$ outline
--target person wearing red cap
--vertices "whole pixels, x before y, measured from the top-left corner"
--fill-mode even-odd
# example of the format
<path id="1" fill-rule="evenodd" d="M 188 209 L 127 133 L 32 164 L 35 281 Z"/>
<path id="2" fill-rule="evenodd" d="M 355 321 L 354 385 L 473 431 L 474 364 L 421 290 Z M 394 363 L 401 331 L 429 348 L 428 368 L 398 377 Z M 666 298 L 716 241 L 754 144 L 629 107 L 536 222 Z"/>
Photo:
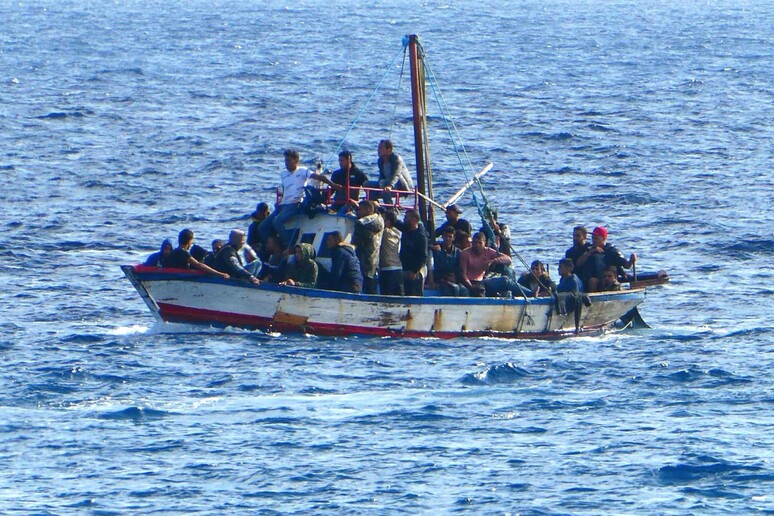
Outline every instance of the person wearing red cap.
<path id="1" fill-rule="evenodd" d="M 597 226 L 592 233 L 592 247 L 587 251 L 586 255 L 585 268 L 588 275 L 588 291 L 593 292 L 597 291 L 602 281 L 606 267 L 615 266 L 621 275 L 624 269 L 629 269 L 635 264 L 637 259 L 636 254 L 632 253 L 628 261 L 621 252 L 611 244 L 607 243 L 608 233 L 607 229 L 601 226 Z"/>

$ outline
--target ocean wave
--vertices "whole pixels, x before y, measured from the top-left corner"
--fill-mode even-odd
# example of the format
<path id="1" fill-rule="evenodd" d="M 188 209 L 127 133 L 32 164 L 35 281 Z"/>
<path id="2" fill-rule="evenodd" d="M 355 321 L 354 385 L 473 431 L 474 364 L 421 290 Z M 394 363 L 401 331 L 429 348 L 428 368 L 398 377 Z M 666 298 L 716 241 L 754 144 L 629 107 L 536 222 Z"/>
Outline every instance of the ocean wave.
<path id="1" fill-rule="evenodd" d="M 142 407 L 134 406 L 120 410 L 101 413 L 96 416 L 100 419 L 122 421 L 136 421 L 134 422 L 150 421 L 162 419 L 175 414 L 165 411 Z"/>
<path id="2" fill-rule="evenodd" d="M 714 481 L 721 485 L 731 482 L 736 482 L 754 472 L 757 476 L 768 470 L 761 466 L 736 463 L 710 456 L 698 455 L 687 456 L 684 461 L 673 465 L 663 466 L 656 471 L 656 475 L 659 482 L 666 485 L 682 485 L 700 482 Z M 774 479 L 774 475 L 767 473 L 762 475 L 770 480 Z"/>
<path id="3" fill-rule="evenodd" d="M 460 382 L 467 385 L 493 385 L 514 383 L 523 379 L 531 374 L 528 370 L 509 362 L 510 363 L 498 364 L 490 367 L 482 371 L 465 375 Z"/>

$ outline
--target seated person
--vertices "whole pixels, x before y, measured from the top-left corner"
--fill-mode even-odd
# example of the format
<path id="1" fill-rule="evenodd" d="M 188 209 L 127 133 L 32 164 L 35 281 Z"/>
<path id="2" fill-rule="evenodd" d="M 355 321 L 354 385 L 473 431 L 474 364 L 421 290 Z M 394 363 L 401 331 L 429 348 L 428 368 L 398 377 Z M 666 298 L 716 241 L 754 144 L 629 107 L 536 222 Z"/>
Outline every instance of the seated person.
<path id="1" fill-rule="evenodd" d="M 558 311 L 561 315 L 565 315 L 575 312 L 575 318 L 576 330 L 579 326 L 580 320 L 580 312 L 583 305 L 590 306 L 591 303 L 587 295 L 583 293 L 583 285 L 579 277 L 573 272 L 574 268 L 574 262 L 568 258 L 564 258 L 559 261 L 559 273 L 561 277 L 557 289 L 555 297 L 556 305 Z"/>
<path id="2" fill-rule="evenodd" d="M 260 237 L 259 228 L 260 224 L 270 215 L 270 210 L 268 204 L 264 202 L 257 203 L 256 210 L 250 215 L 251 219 L 251 222 L 248 227 L 247 236 L 247 243 L 261 258 L 263 251 L 263 242 Z"/>
<path id="3" fill-rule="evenodd" d="M 565 251 L 565 258 L 573 259 L 574 265 L 574 273 L 582 279 L 585 289 L 588 289 L 588 276 L 584 270 L 584 266 L 590 255 L 588 252 L 591 248 L 591 244 L 587 242 L 587 228 L 581 224 L 573 228 L 573 246 Z"/>
<path id="4" fill-rule="evenodd" d="M 287 149 L 284 153 L 286 170 L 280 174 L 282 193 L 280 202 L 276 205 L 275 210 L 258 225 L 258 231 L 260 240 L 265 243 L 270 235 L 274 233 L 278 235 L 283 246 L 287 246 L 294 232 L 285 227 L 285 223 L 293 217 L 303 212 L 306 207 L 301 205 L 307 196 L 307 187 L 311 181 L 319 181 L 332 185 L 331 181 L 320 172 L 309 168 L 300 166 L 300 156 L 297 150 Z"/>
<path id="5" fill-rule="evenodd" d="M 244 268 L 241 256 L 240 251 L 245 244 L 246 239 L 244 231 L 235 229 L 229 233 L 229 240 L 227 244 L 222 246 L 215 257 L 215 264 L 217 269 L 227 273 L 234 278 L 251 281 L 254 284 L 260 284 L 259 280 L 251 272 Z"/>
<path id="6" fill-rule="evenodd" d="M 273 283 L 278 283 L 285 279 L 285 272 L 287 265 L 287 254 L 281 244 L 279 237 L 276 235 L 270 235 L 265 242 L 265 248 L 269 256 L 268 260 L 263 262 L 262 267 L 258 276 L 261 280 Z"/>
<path id="7" fill-rule="evenodd" d="M 574 265 L 572 259 L 564 258 L 559 261 L 558 271 L 559 269 L 560 280 L 556 289 L 557 293 L 569 293 L 578 294 L 583 292 L 583 286 L 578 276 L 573 273 Z"/>
<path id="8" fill-rule="evenodd" d="M 628 261 L 617 248 L 607 242 L 608 232 L 605 228 L 600 226 L 595 228 L 592 233 L 592 246 L 585 256 L 586 260 L 583 266 L 585 271 L 589 278 L 588 283 L 588 290 L 591 292 L 597 291 L 602 280 L 605 269 L 610 266 L 615 266 L 619 274 L 623 273 L 623 269 L 628 269 L 635 265 L 637 259 L 636 254 L 631 254 Z"/>
<path id="9" fill-rule="evenodd" d="M 465 297 L 469 295 L 467 288 L 462 283 L 460 277 L 460 269 L 459 264 L 460 250 L 454 246 L 455 227 L 451 225 L 449 225 L 444 228 L 442 235 L 442 242 L 431 246 L 434 261 L 433 276 L 436 283 L 443 296 L 460 297 Z"/>
<path id="10" fill-rule="evenodd" d="M 339 153 L 339 162 L 340 168 L 332 173 L 331 178 L 331 182 L 342 187 L 341 189 L 336 189 L 331 204 L 331 208 L 345 211 L 349 208 L 348 200 L 352 200 L 357 201 L 360 193 L 360 188 L 367 180 L 367 176 L 354 164 L 352 153 L 348 150 L 344 150 Z"/>
<path id="11" fill-rule="evenodd" d="M 486 210 L 488 217 L 488 224 L 491 228 L 494 236 L 494 242 L 492 243 L 492 247 L 509 256 L 511 256 L 511 247 L 510 243 L 511 235 L 510 230 L 506 224 L 502 224 L 498 222 L 498 211 L 493 208 Z M 486 233 L 486 232 L 483 226 L 480 231 Z"/>
<path id="12" fill-rule="evenodd" d="M 438 227 L 435 232 L 435 238 L 443 235 L 444 231 L 447 227 L 451 227 L 455 230 L 461 230 L 471 234 L 472 232 L 472 227 L 468 221 L 459 217 L 463 212 L 455 203 L 445 208 L 446 220 L 440 227 Z"/>
<path id="13" fill-rule="evenodd" d="M 533 297 L 544 296 L 549 295 L 556 290 L 556 285 L 551 279 L 542 262 L 538 260 L 534 260 L 530 267 L 530 272 L 522 273 L 517 282 L 531 292 Z"/>
<path id="14" fill-rule="evenodd" d="M 496 264 L 510 265 L 512 262 L 510 257 L 486 245 L 486 237 L 483 233 L 479 232 L 473 236 L 472 246 L 460 252 L 460 262 L 461 282 L 469 290 L 471 297 L 483 297 L 487 291 L 492 292 L 498 292 L 506 290 L 516 290 L 521 296 L 521 288 L 506 276 L 485 279 L 485 274 L 490 266 Z"/>
<path id="15" fill-rule="evenodd" d="M 179 234 L 178 238 L 179 246 L 171 252 L 167 258 L 163 262 L 163 267 L 183 269 L 195 269 L 226 279 L 230 278 L 227 273 L 220 272 L 200 262 L 191 256 L 190 250 L 194 242 L 194 234 L 192 230 L 188 229 L 184 229 Z"/>
<path id="16" fill-rule="evenodd" d="M 472 241 L 471 234 L 465 231 L 461 230 L 456 230 L 454 238 L 454 244 L 458 249 L 463 250 L 468 248 L 472 246 Z"/>
<path id="17" fill-rule="evenodd" d="M 409 172 L 401 156 L 394 152 L 394 148 L 391 140 L 386 139 L 380 141 L 378 145 L 378 159 L 377 163 L 379 171 L 379 177 L 378 181 L 370 180 L 363 184 L 365 187 L 382 189 L 382 199 L 385 204 L 393 204 L 394 196 L 391 190 L 412 191 L 414 187 L 413 181 Z M 372 191 L 368 191 L 368 200 L 376 200 L 380 192 Z"/>
<path id="18" fill-rule="evenodd" d="M 204 259 L 204 263 L 213 268 L 217 268 L 215 265 L 215 259 L 218 252 L 225 244 L 222 239 L 214 239 L 211 244 L 211 252 L 207 253 Z"/>
<path id="19" fill-rule="evenodd" d="M 605 269 L 603 277 L 600 286 L 599 291 L 618 291 L 622 290 L 621 285 L 618 280 L 618 272 L 616 266 L 610 266 Z"/>
<path id="20" fill-rule="evenodd" d="M 196 259 L 197 261 L 205 263 L 205 259 L 208 253 L 206 249 L 201 246 L 194 244 L 189 251 L 192 257 Z"/>
<path id="21" fill-rule="evenodd" d="M 302 243 L 295 246 L 294 255 L 294 260 L 288 262 L 286 279 L 279 284 L 309 288 L 316 288 L 318 273 L 318 266 L 315 260 L 315 252 L 311 244 L 306 243 Z"/>
<path id="22" fill-rule="evenodd" d="M 255 275 L 259 274 L 262 267 L 262 262 L 259 257 L 258 254 L 249 244 L 245 243 L 241 250 L 245 268 L 253 274 Z"/>
<path id="23" fill-rule="evenodd" d="M 361 293 L 363 284 L 359 261 L 352 246 L 345 243 L 342 234 L 338 232 L 328 234 L 326 241 L 326 247 L 331 251 L 331 268 L 326 287 L 327 290 L 355 293 Z"/>
<path id="24" fill-rule="evenodd" d="M 155 252 L 148 257 L 144 263 L 145 266 L 156 267 L 162 267 L 163 260 L 171 254 L 174 248 L 171 239 L 165 239 L 162 243 L 159 251 Z"/>

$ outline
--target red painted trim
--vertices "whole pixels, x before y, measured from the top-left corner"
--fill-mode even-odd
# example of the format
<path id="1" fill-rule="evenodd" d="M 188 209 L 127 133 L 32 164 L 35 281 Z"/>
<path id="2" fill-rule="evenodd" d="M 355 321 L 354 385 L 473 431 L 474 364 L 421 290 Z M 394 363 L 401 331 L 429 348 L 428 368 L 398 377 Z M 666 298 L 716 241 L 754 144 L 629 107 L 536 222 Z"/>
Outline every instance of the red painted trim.
<path id="1" fill-rule="evenodd" d="M 347 325 L 314 322 L 303 326 L 277 322 L 270 318 L 203 309 L 198 309 L 163 303 L 158 303 L 162 320 L 169 322 L 204 324 L 214 326 L 231 326 L 257 330 L 274 331 L 281 333 L 304 333 L 321 336 L 349 336 L 358 335 L 362 336 L 448 339 L 460 337 L 483 337 L 553 340 L 580 335 L 592 335 L 601 333 L 607 327 L 584 328 L 578 335 L 573 331 L 568 331 L 549 333 L 530 333 L 498 332 L 484 330 L 464 332 L 440 332 L 409 330 L 402 331 L 376 327 L 346 326 Z"/>

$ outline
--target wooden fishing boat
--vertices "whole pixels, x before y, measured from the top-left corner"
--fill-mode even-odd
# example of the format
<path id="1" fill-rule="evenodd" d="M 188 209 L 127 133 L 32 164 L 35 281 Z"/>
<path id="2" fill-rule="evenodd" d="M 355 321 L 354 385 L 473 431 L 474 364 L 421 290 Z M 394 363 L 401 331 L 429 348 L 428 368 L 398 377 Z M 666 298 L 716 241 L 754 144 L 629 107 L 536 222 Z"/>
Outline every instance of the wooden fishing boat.
<path id="1" fill-rule="evenodd" d="M 561 296 L 539 297 L 491 297 L 481 298 L 445 297 L 432 290 L 426 290 L 424 297 L 409 297 L 344 293 L 318 289 L 263 283 L 257 285 L 234 279 L 225 280 L 195 271 L 152 267 L 124 265 L 122 269 L 155 317 L 161 321 L 189 323 L 220 327 L 237 327 L 277 332 L 303 332 L 316 335 L 337 336 L 353 335 L 451 338 L 465 336 L 490 336 L 508 338 L 556 338 L 601 332 L 621 321 L 641 320 L 636 308 L 645 299 L 646 289 L 636 287 L 616 292 L 595 293 L 567 300 Z M 423 223 L 432 235 L 434 225 L 433 206 L 446 206 L 433 200 L 432 181 L 425 138 L 427 119 L 424 86 L 424 52 L 416 36 L 407 36 L 404 43 L 410 62 L 417 184 L 415 192 L 405 192 L 404 204 L 411 201 L 419 212 Z M 338 230 L 349 242 L 353 233 L 355 218 L 323 210 L 314 216 L 300 215 L 288 221 L 285 228 L 294 230 L 290 243 L 310 243 L 317 252 L 317 260 L 321 267 L 330 267 L 329 253 L 325 246 L 325 236 Z M 467 181 L 463 189 L 477 182 L 490 165 Z"/>

